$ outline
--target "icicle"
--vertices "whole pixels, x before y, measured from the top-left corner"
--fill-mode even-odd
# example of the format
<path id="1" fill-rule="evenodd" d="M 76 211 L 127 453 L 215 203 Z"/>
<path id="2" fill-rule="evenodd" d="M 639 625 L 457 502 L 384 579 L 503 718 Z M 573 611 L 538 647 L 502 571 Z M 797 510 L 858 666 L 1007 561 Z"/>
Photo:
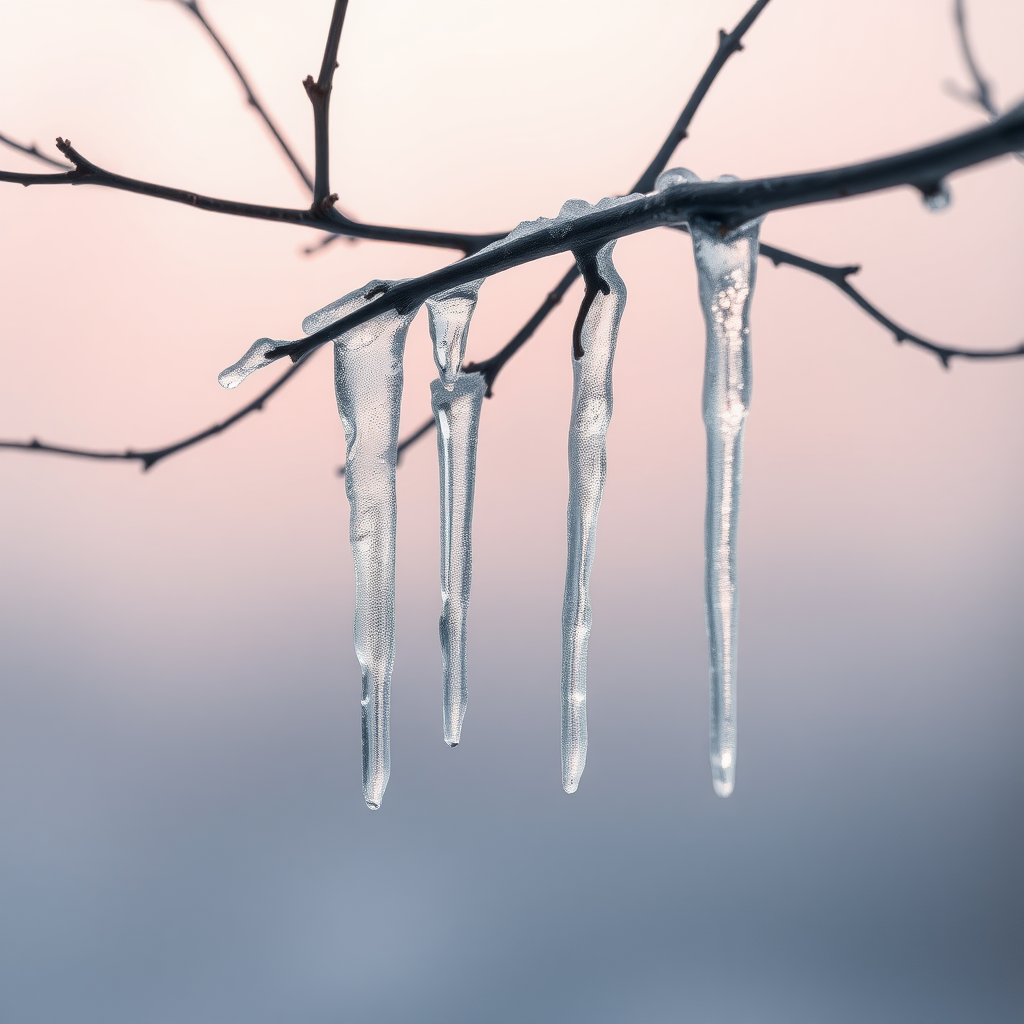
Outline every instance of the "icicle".
<path id="1" fill-rule="evenodd" d="M 600 248 L 593 268 L 604 287 L 596 291 L 579 333 L 583 357 L 573 359 L 573 393 L 568 450 L 569 472 L 569 498 L 567 512 L 568 550 L 562 624 L 562 782 L 566 793 L 576 792 L 585 765 L 587 750 L 586 692 L 587 653 L 591 624 L 589 584 L 596 543 L 597 521 L 606 474 L 606 436 L 612 413 L 612 370 L 618 329 L 626 298 L 626 289 L 612 262 L 614 241 Z M 594 208 L 576 201 L 565 205 L 559 217 L 578 215 L 625 200 L 605 200 Z M 588 288 L 597 283 L 591 278 Z"/>
<path id="2" fill-rule="evenodd" d="M 705 605 L 710 667 L 710 731 L 713 784 L 718 796 L 728 797 L 734 789 L 736 756 L 736 683 L 738 624 L 736 557 L 738 517 L 741 487 L 743 433 L 751 392 L 751 373 L 749 311 L 754 289 L 760 220 L 751 221 L 722 236 L 719 226 L 696 218 L 689 223 L 698 275 L 700 301 L 706 324 L 706 356 L 703 392 L 703 414 L 707 435 L 707 494 L 705 520 Z M 661 175 L 656 188 L 700 180 L 691 172 L 680 168 Z M 719 181 L 736 180 L 731 176 L 720 176 Z"/>
<path id="3" fill-rule="evenodd" d="M 427 299 L 428 320 L 435 360 L 440 377 L 431 384 L 432 406 L 436 422 L 439 472 L 441 560 L 440 577 L 442 607 L 439 622 L 443 678 L 442 709 L 444 741 L 453 747 L 458 745 L 468 697 L 466 670 L 466 632 L 472 570 L 472 523 L 479 421 L 486 384 L 481 374 L 461 374 L 469 326 L 476 304 L 482 278 Z"/>
<path id="4" fill-rule="evenodd" d="M 362 677 L 362 750 L 364 799 L 370 809 L 379 809 L 390 773 L 389 715 L 390 684 L 394 653 L 394 622 L 397 444 L 403 381 L 403 357 L 407 330 L 416 312 L 404 314 L 389 310 L 341 335 L 335 342 L 335 383 L 337 400 L 346 438 L 346 490 L 350 505 L 350 540 L 354 559 L 356 588 L 354 642 Z M 342 318 L 391 286 L 389 282 L 373 281 L 304 319 L 302 327 L 307 335 Z"/>
<path id="5" fill-rule="evenodd" d="M 468 695 L 466 671 L 466 629 L 472 570 L 472 520 L 479 421 L 486 383 L 481 373 L 460 374 L 449 389 L 440 379 L 431 383 L 432 406 L 436 420 L 441 504 L 441 588 L 442 608 L 439 622 L 443 675 L 443 725 L 445 742 L 453 747 L 459 744 Z"/>
<path id="6" fill-rule="evenodd" d="M 482 280 L 465 284 L 426 300 L 435 361 L 441 378 L 432 384 L 432 402 L 437 428 L 441 513 L 441 578 L 442 610 L 439 626 L 442 649 L 443 679 L 443 720 L 445 741 L 453 747 L 459 743 L 468 693 L 465 664 L 466 652 L 466 619 L 470 593 L 472 558 L 472 520 L 479 416 L 487 382 L 478 374 L 462 375 L 459 371 L 464 357 L 468 329 Z M 595 207 L 579 199 L 566 202 L 556 219 L 542 218 L 522 222 L 501 241 L 523 237 L 554 225 L 569 224 L 574 217 L 629 201 L 630 197 L 603 200 Z M 583 752 L 585 756 L 585 720 L 583 724 Z M 592 548 L 585 568 L 588 577 Z M 581 705 L 577 718 L 586 714 Z M 586 628 L 589 633 L 589 605 Z"/>

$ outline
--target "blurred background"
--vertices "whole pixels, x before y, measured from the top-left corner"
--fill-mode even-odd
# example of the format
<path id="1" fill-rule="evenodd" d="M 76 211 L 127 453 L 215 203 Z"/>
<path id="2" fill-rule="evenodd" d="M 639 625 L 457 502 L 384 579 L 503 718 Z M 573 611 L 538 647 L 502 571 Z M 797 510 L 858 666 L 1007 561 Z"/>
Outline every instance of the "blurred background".
<path id="1" fill-rule="evenodd" d="M 761 261 L 754 313 L 754 385 L 741 524 L 740 736 L 736 795 L 715 798 L 708 765 L 706 645 L 701 597 L 704 439 L 699 410 L 704 338 L 688 238 L 662 230 L 620 241 L 615 258 L 630 291 L 616 362 L 616 404 L 593 590 L 589 760 L 578 794 L 559 788 L 559 668 L 571 331 L 579 287 L 500 378 L 482 424 L 470 641 L 471 698 L 461 747 L 450 751 L 441 736 L 436 458 L 429 437 L 402 462 L 391 783 L 379 814 L 364 808 L 359 781 L 359 676 L 351 645 L 352 577 L 330 358 L 324 351 L 257 417 L 154 468 L 0 451 L 0 1018 L 12 1024 L 193 1024 L 297 1022 L 1016 1022 L 1024 1017 L 1024 674 L 1023 670 L 1024 361 L 953 366 L 893 340 L 826 282 Z M 743 2 L 351 2 L 332 104 L 332 186 L 354 217 L 402 225 L 488 231 L 624 190 L 653 155 Z M 418 275 L 457 254 L 362 241 L 303 256 L 311 231 L 209 214 L 112 190 L 0 186 L 0 436 L 114 448 L 169 443 L 226 415 L 270 382 L 269 374 L 226 393 L 215 377 L 258 337 L 296 338 L 303 316 L 371 278 Z M 110 170 L 219 196 L 300 207 L 309 198 L 251 111 L 225 62 L 188 12 L 168 0 L 0 3 L 0 131 L 48 150 L 57 134 Z M 675 160 L 706 177 L 806 170 L 892 152 L 978 125 L 982 115 L 948 94 L 947 81 L 968 85 L 947 0 L 773 0 L 713 88 Z M 895 319 L 930 338 L 983 348 L 1015 344 L 1024 329 L 1024 166 L 1008 157 L 953 177 L 953 206 L 935 215 L 911 189 L 768 217 L 761 238 L 822 261 L 864 264 L 856 283 Z M 312 166 L 311 115 L 300 79 L 319 69 L 331 3 L 207 0 L 204 6 L 296 148 Z M 569 263 L 563 256 L 509 272 L 483 287 L 469 357 L 486 357 L 514 333 Z M 1024 3 L 972 0 L 967 7 L 979 59 L 1004 107 L 1024 94 Z M 422 316 L 409 334 L 404 425 L 427 417 L 432 364 Z M 5 148 L 0 167 L 43 169 Z"/>

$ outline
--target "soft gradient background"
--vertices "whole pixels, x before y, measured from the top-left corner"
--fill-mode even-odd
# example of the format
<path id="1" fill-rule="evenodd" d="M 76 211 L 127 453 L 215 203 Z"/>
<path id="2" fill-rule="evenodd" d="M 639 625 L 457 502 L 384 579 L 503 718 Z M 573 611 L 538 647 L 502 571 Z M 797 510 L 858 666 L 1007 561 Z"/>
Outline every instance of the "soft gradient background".
<path id="1" fill-rule="evenodd" d="M 351 647 L 352 586 L 343 485 L 333 473 L 344 450 L 325 352 L 256 418 L 143 476 L 135 466 L 0 452 L 0 1018 L 7 1024 L 174 1024 L 367 1022 L 1018 1022 L 1024 1015 L 1024 632 L 1021 628 L 1024 494 L 1024 363 L 956 364 L 952 371 L 889 338 L 825 282 L 762 262 L 754 317 L 755 377 L 741 533 L 741 704 L 738 788 L 728 802 L 713 797 L 707 757 L 707 676 L 701 588 L 704 451 L 699 408 L 703 338 L 688 239 L 668 230 L 624 239 L 616 259 L 631 291 L 619 347 L 609 472 L 593 591 L 589 767 L 572 799 L 559 789 L 559 632 L 564 563 L 570 300 L 502 376 L 482 426 L 471 637 L 471 702 L 461 747 L 441 743 L 434 443 L 412 450 L 400 469 L 399 640 L 393 692 L 393 773 L 383 811 L 369 813 L 360 798 L 358 673 Z M 646 164 L 743 2 L 351 2 L 333 105 L 333 185 L 354 215 L 393 223 L 489 230 L 622 190 Z M 214 378 L 258 336 L 295 337 L 304 315 L 372 277 L 416 275 L 453 254 L 365 242 L 302 257 L 311 234 L 96 188 L 0 188 L 0 436 L 107 446 L 163 444 L 227 414 L 270 378 L 225 393 Z M 298 206 L 308 200 L 198 25 L 172 2 L 0 2 L 0 131 L 48 145 L 58 133 L 107 169 L 218 195 Z M 803 170 L 890 152 L 979 123 L 942 85 L 965 80 L 946 0 L 774 0 L 710 94 L 676 160 L 705 176 Z M 1024 166 L 1008 158 L 955 177 L 953 208 L 936 216 L 909 190 L 769 217 L 762 237 L 818 259 L 865 264 L 857 283 L 897 319 L 930 336 L 980 347 L 1014 343 L 1024 329 Z M 209 0 L 206 8 L 309 163 L 311 119 L 300 78 L 318 69 L 331 3 Z M 564 269 L 564 257 L 507 274 L 485 286 L 470 344 L 477 359 L 505 342 Z M 1024 3 L 971 0 L 976 49 L 1002 104 L 1024 94 Z M 406 424 L 427 415 L 432 367 L 422 318 L 409 336 Z M 34 167 L 4 150 L 0 166 Z"/>

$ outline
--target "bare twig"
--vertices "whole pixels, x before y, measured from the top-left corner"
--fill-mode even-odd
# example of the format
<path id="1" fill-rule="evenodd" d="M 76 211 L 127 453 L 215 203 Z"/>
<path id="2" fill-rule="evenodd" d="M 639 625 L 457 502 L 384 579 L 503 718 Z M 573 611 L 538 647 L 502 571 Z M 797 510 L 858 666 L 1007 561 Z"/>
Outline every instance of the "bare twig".
<path id="1" fill-rule="evenodd" d="M 200 7 L 198 0 L 174 0 L 181 6 L 193 14 L 226 60 L 238 79 L 246 95 L 247 102 L 257 113 L 311 194 L 314 187 L 312 178 L 302 162 L 284 137 L 265 107 L 258 98 L 246 76 L 225 43 L 209 22 Z"/>
<path id="2" fill-rule="evenodd" d="M 646 192 L 652 189 L 658 176 L 667 166 L 676 148 L 687 136 L 689 126 L 699 106 L 722 68 L 730 57 L 743 49 L 741 40 L 770 0 L 757 0 L 730 33 L 720 30 L 717 50 L 676 122 L 659 151 L 637 181 L 632 191 Z"/>
<path id="3" fill-rule="evenodd" d="M 974 92 L 963 92 L 958 89 L 954 92 L 960 98 L 977 105 L 992 118 L 998 116 L 998 111 L 992 99 L 990 85 L 982 74 L 974 56 L 967 32 L 964 0 L 954 0 L 954 19 L 956 24 L 958 37 L 966 66 L 974 84 Z"/>
<path id="4" fill-rule="evenodd" d="M 311 76 L 307 76 L 303 84 L 313 108 L 314 122 L 315 158 L 316 162 L 313 195 L 313 209 L 325 211 L 336 202 L 338 197 L 330 193 L 329 170 L 329 107 L 335 69 L 337 68 L 337 56 L 348 0 L 335 0 L 327 41 L 318 79 L 314 82 Z"/>
<path id="5" fill-rule="evenodd" d="M 345 217 L 334 210 L 297 209 L 245 203 L 205 196 L 185 190 L 142 181 L 110 172 L 91 162 L 80 153 L 67 140 L 57 139 L 57 147 L 75 166 L 73 170 L 58 174 L 28 173 L 0 171 L 0 180 L 25 185 L 91 184 L 135 193 L 191 206 L 200 210 L 315 228 L 332 233 L 370 239 L 460 250 L 466 253 L 473 253 L 503 236 L 499 234 L 476 234 L 401 228 L 382 225 L 364 224 Z"/>
<path id="6" fill-rule="evenodd" d="M 26 145 L 18 142 L 4 134 L 0 134 L 0 143 L 23 153 L 51 166 L 57 167 L 65 171 L 68 167 L 67 163 L 52 158 L 42 153 L 34 143 Z"/>
<path id="7" fill-rule="evenodd" d="M 130 449 L 122 451 L 108 451 L 52 445 L 33 439 L 27 442 L 0 440 L 0 448 L 60 454 L 95 460 L 138 461 L 145 472 L 167 457 L 197 444 L 226 430 L 252 413 L 262 410 L 266 401 L 288 382 L 309 360 L 301 359 L 292 366 L 254 399 L 226 419 L 180 441 L 160 448 L 137 451 Z"/>
<path id="8" fill-rule="evenodd" d="M 346 239 L 350 242 L 356 241 L 350 236 L 340 234 L 324 235 L 317 241 L 305 247 L 301 250 L 304 255 L 312 255 L 329 247 L 341 239 Z"/>
<path id="9" fill-rule="evenodd" d="M 1024 356 L 1024 342 L 1007 349 L 963 349 L 945 345 L 928 340 L 899 325 L 880 310 L 849 282 L 849 277 L 861 269 L 858 265 L 838 266 L 825 264 L 805 258 L 770 245 L 761 243 L 759 254 L 773 262 L 776 266 L 789 265 L 816 275 L 828 281 L 843 292 L 869 316 L 889 331 L 897 343 L 908 342 L 934 354 L 946 369 L 953 358 L 988 360 Z"/>

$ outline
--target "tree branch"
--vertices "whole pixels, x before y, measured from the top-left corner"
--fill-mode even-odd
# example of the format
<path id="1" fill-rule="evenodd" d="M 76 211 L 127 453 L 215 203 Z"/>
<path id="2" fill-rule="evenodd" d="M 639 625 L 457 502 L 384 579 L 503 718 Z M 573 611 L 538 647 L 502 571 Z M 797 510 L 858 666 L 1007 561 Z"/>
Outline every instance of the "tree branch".
<path id="1" fill-rule="evenodd" d="M 313 210 L 325 211 L 336 202 L 338 197 L 330 192 L 329 173 L 329 108 L 334 73 L 337 66 L 337 56 L 348 0 L 335 0 L 327 41 L 318 79 L 315 83 L 310 75 L 302 82 L 313 108 L 316 170 L 313 194 Z"/>
<path id="2" fill-rule="evenodd" d="M 976 104 L 987 114 L 993 118 L 998 116 L 998 111 L 992 99 L 990 85 L 983 76 L 973 54 L 967 32 L 964 0 L 954 0 L 954 18 L 957 29 L 957 33 L 965 63 L 974 84 L 974 91 L 970 93 L 961 93 L 957 89 L 957 94 L 967 102 Z"/>
<path id="3" fill-rule="evenodd" d="M 504 236 L 498 234 L 486 235 L 394 227 L 362 223 L 345 217 L 333 208 L 320 212 L 311 209 L 297 209 L 238 202 L 206 196 L 185 190 L 142 181 L 110 172 L 89 161 L 66 140 L 57 139 L 57 148 L 75 165 L 74 169 L 59 174 L 0 171 L 0 180 L 29 186 L 34 185 L 89 184 L 116 189 L 187 205 L 206 211 L 315 228 L 334 234 L 377 240 L 460 250 L 468 254 L 473 253 Z"/>
<path id="4" fill-rule="evenodd" d="M 934 354 L 945 368 L 949 368 L 950 362 L 954 358 L 986 360 L 1017 357 L 1024 355 L 1024 342 L 1010 348 L 973 350 L 957 348 L 930 341 L 912 332 L 898 324 L 883 313 L 849 282 L 848 278 L 860 270 L 860 266 L 836 266 L 820 263 L 797 255 L 767 244 L 761 243 L 759 255 L 771 260 L 775 266 L 789 265 L 808 272 L 827 280 L 845 294 L 869 316 L 891 333 L 897 343 L 908 342 Z"/>
<path id="5" fill-rule="evenodd" d="M 929 195 L 949 173 L 1012 152 L 1024 143 L 1024 104 L 990 124 L 928 146 L 887 157 L 823 171 L 759 179 L 674 185 L 660 192 L 639 196 L 616 207 L 585 214 L 567 224 L 553 222 L 519 238 L 503 240 L 489 249 L 422 276 L 395 284 L 383 295 L 306 338 L 281 344 L 265 353 L 267 363 L 284 356 L 295 359 L 391 309 L 406 314 L 438 292 L 561 252 L 594 250 L 612 240 L 660 226 L 674 226 L 697 217 L 720 226 L 722 231 L 776 210 L 862 195 L 908 184 Z"/>
<path id="6" fill-rule="evenodd" d="M 0 133 L 0 143 L 8 146 L 51 166 L 57 167 L 63 170 L 67 170 L 67 163 L 56 160 L 42 153 L 34 143 L 27 145 L 19 143 L 11 138 Z"/>
<path id="7" fill-rule="evenodd" d="M 719 44 L 717 50 L 676 122 L 659 151 L 640 177 L 631 192 L 647 192 L 653 189 L 657 177 L 667 166 L 676 148 L 687 136 L 689 126 L 700 104 L 729 57 L 743 49 L 741 40 L 770 0 L 757 0 L 731 32 L 719 31 Z"/>
<path id="8" fill-rule="evenodd" d="M 33 439 L 27 442 L 0 440 L 0 448 L 60 454 L 95 460 L 138 461 L 145 472 L 167 457 L 197 444 L 226 430 L 252 413 L 262 410 L 266 401 L 288 382 L 309 360 L 303 357 L 292 366 L 254 399 L 226 419 L 180 441 L 160 448 L 137 451 L 130 449 L 123 451 L 108 451 L 52 445 Z"/>

